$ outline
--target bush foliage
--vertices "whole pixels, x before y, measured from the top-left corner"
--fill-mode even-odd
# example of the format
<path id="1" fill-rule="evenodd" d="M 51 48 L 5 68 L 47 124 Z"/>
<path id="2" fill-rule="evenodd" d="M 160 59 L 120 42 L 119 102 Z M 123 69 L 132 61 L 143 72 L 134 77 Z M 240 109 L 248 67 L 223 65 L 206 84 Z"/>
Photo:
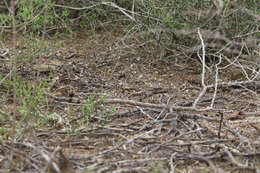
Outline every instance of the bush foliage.
<path id="1" fill-rule="evenodd" d="M 138 39 L 142 41 L 141 45 L 149 47 L 151 46 L 157 50 L 151 53 L 156 57 L 164 57 L 175 52 L 180 52 L 180 49 L 186 49 L 185 55 L 191 57 L 197 50 L 199 43 L 197 33 L 197 28 L 200 28 L 207 44 L 207 51 L 211 54 L 215 54 L 219 52 L 228 57 L 235 57 L 242 51 L 245 58 L 251 60 L 253 56 L 259 58 L 259 43 L 260 35 L 259 31 L 260 5 L 260 1 L 252 0 L 239 0 L 235 1 L 225 0 L 153 0 L 142 1 L 126 0 L 125 1 L 113 0 L 102 1 L 98 0 L 79 1 L 44 0 L 20 0 L 16 7 L 15 18 L 18 31 L 27 33 L 31 32 L 39 34 L 44 33 L 50 33 L 62 31 L 66 31 L 73 32 L 73 28 L 89 28 L 90 26 L 95 29 L 101 26 L 106 28 L 105 23 L 115 23 L 126 28 L 131 28 L 128 35 L 132 37 L 141 37 Z M 8 29 L 11 27 L 11 14 L 7 9 L 9 4 L 3 0 L 1 10 L 2 12 L 0 16 L 1 25 Z M 225 46 L 225 50 L 219 51 Z"/>

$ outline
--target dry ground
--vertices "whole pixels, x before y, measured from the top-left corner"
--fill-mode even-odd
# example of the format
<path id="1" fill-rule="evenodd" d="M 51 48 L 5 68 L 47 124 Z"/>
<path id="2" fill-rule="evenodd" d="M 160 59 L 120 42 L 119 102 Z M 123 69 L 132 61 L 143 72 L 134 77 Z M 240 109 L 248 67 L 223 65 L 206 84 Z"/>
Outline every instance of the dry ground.
<path id="1" fill-rule="evenodd" d="M 0 155 L 0 162 L 1 172 L 58 172 L 54 163 L 58 165 L 60 172 L 161 172 L 259 172 L 260 168 L 260 138 L 259 97 L 259 87 L 254 83 L 240 87 L 234 86 L 228 87 L 224 86 L 219 88 L 213 109 L 205 111 L 197 111 L 189 108 L 200 93 L 201 86 L 200 75 L 201 68 L 199 63 L 195 60 L 187 62 L 174 59 L 157 59 L 152 55 L 139 53 L 133 53 L 134 47 L 128 48 L 127 45 L 134 44 L 134 40 L 128 40 L 126 45 L 122 45 L 123 34 L 114 30 L 90 34 L 90 31 L 80 32 L 71 37 L 48 38 L 50 43 L 59 43 L 61 44 L 50 51 L 28 61 L 18 68 L 18 76 L 26 80 L 36 82 L 47 78 L 51 91 L 46 95 L 48 102 L 43 106 L 39 107 L 41 113 L 36 119 L 49 119 L 45 122 L 29 119 L 22 121 L 18 117 L 7 120 L 1 122 L 1 128 L 10 129 L 9 135 L 6 131 L 2 133 Z M 1 83 L 2 109 L 8 112 L 12 112 L 12 93 Z M 208 91 L 198 106 L 205 108 L 210 105 L 214 89 Z M 6 76 L 9 71 L 7 59 L 1 59 L 1 75 Z M 88 113 L 82 111 L 84 106 L 88 106 L 94 102 L 92 109 Z M 229 80 L 232 74 L 221 74 L 222 80 Z M 217 110 L 223 110 L 223 121 L 221 124 L 221 114 Z M 105 99 L 95 103 L 105 93 Z M 208 77 L 206 83 L 212 82 L 212 78 Z M 31 48 L 24 45 L 25 50 Z M 92 96 L 94 101 L 89 101 Z M 141 51 L 137 47 L 135 51 Z"/>

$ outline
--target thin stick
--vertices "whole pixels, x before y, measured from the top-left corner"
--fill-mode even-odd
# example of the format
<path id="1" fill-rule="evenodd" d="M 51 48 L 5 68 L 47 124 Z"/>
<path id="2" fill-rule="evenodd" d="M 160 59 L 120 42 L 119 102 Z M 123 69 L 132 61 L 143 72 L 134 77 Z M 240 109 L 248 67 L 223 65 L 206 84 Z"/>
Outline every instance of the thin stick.
<path id="1" fill-rule="evenodd" d="M 16 81 L 17 75 L 17 67 L 16 69 L 17 62 L 16 64 L 17 58 L 15 54 L 14 57 L 12 59 L 12 63 L 13 79 L 13 104 L 14 108 L 13 112 L 15 117 L 17 117 L 16 104 L 17 104 L 16 89 L 17 86 L 16 85 L 17 79 Z M 15 22 L 16 24 L 15 17 L 15 1 L 13 0 L 11 2 L 11 10 L 10 10 L 12 17 L 12 26 L 13 24 L 12 33 L 13 38 L 12 38 L 14 53 L 16 49 L 16 27 Z"/>
<path id="2" fill-rule="evenodd" d="M 220 118 L 219 129 L 218 134 L 218 138 L 221 139 L 221 132 L 223 120 L 223 112 L 219 112 Z"/>
<path id="3" fill-rule="evenodd" d="M 194 102 L 192 107 L 195 109 L 196 109 L 196 106 L 199 101 L 203 95 L 204 95 L 208 87 L 205 84 L 205 67 L 206 69 L 205 56 L 206 52 L 205 51 L 205 46 L 204 41 L 200 32 L 200 29 L 198 29 L 198 34 L 201 41 L 202 49 L 202 67 L 201 80 L 202 90 L 199 95 Z M 200 55 L 198 53 L 199 58 L 201 59 Z"/>

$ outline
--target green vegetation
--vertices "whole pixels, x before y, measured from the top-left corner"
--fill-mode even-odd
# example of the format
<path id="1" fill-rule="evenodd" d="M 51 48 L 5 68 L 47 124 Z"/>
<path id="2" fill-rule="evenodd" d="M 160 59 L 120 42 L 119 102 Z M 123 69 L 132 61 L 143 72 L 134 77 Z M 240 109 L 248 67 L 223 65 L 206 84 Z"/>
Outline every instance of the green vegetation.
<path id="1" fill-rule="evenodd" d="M 17 93 L 16 93 L 18 100 L 18 110 L 21 116 L 21 121 L 23 121 L 27 119 L 30 119 L 28 120 L 39 118 L 39 115 L 41 106 L 46 105 L 48 101 L 46 97 L 46 93 L 48 93 L 49 89 L 48 84 L 45 80 L 40 80 L 38 84 L 31 82 L 22 80 L 18 80 L 17 89 Z"/>
<path id="2" fill-rule="evenodd" d="M 95 119 L 99 120 L 96 122 L 100 124 L 104 124 L 108 121 L 109 121 L 111 115 L 115 112 L 115 108 L 114 106 L 108 107 L 104 107 L 104 110 L 100 112 L 97 112 L 97 107 L 101 106 L 105 100 L 106 98 L 106 94 L 104 94 L 102 95 L 97 97 L 91 96 L 88 97 L 87 103 L 86 103 L 82 106 L 81 107 L 81 117 L 79 120 L 79 125 L 90 124 L 91 120 L 92 122 L 94 118 Z M 103 115 L 105 115 L 105 118 L 102 118 Z M 92 116 L 95 115 L 95 117 Z"/>

